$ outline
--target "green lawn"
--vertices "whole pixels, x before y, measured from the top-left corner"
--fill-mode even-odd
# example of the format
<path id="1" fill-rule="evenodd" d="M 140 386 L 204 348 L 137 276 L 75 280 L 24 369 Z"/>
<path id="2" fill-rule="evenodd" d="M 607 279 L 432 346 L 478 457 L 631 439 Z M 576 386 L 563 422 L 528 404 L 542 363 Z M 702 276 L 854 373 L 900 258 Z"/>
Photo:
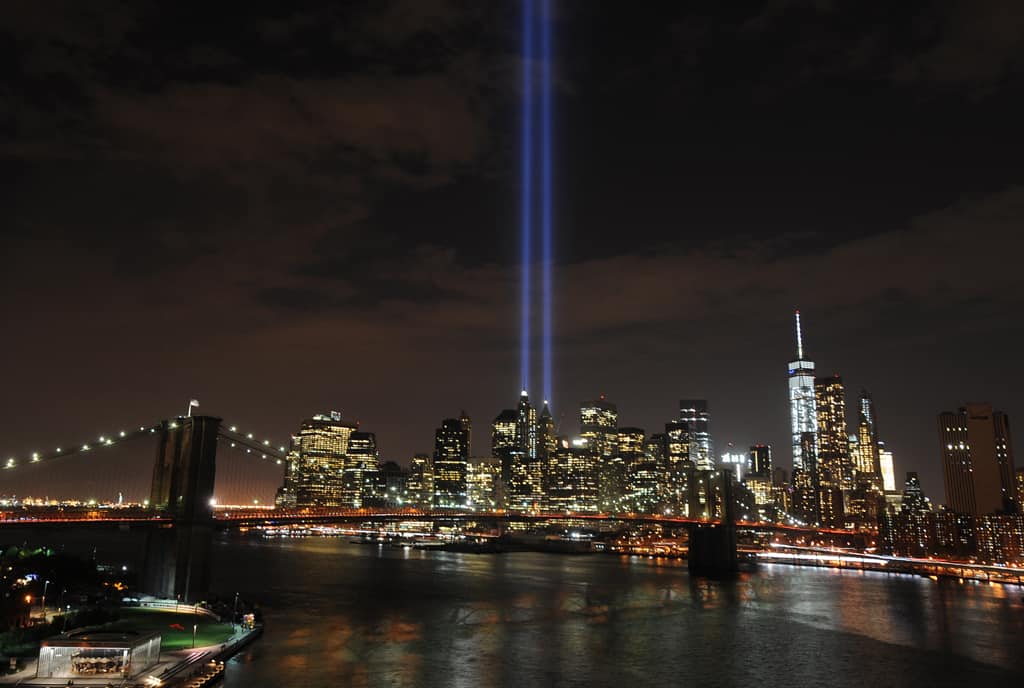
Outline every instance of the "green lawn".
<path id="1" fill-rule="evenodd" d="M 232 626 L 228 623 L 218 623 L 210 616 L 140 608 L 125 608 L 120 611 L 121 618 L 96 630 L 111 631 L 134 630 L 143 632 L 150 631 L 159 631 L 162 636 L 162 650 L 168 651 L 191 648 L 193 625 L 197 625 L 195 645 L 199 647 L 224 643 L 232 634 Z M 174 624 L 181 626 L 184 630 L 172 628 Z"/>

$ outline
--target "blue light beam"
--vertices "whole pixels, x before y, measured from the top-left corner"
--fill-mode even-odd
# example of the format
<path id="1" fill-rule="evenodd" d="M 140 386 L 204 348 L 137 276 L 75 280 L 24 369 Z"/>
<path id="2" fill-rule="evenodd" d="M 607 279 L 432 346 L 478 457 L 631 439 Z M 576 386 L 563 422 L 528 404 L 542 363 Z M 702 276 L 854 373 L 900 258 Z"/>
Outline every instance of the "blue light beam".
<path id="1" fill-rule="evenodd" d="M 551 95 L 551 0 L 543 0 L 542 7 L 541 52 L 542 66 L 541 113 L 541 130 L 542 162 L 541 173 L 542 195 L 542 281 L 543 301 L 542 306 L 543 328 L 543 386 L 544 398 L 549 404 L 553 402 L 552 377 L 552 198 L 552 120 Z"/>
<path id="2" fill-rule="evenodd" d="M 528 390 L 530 377 L 531 309 L 531 291 L 530 287 L 532 252 L 531 238 L 532 228 L 532 162 L 533 136 L 532 107 L 532 66 L 531 61 L 533 50 L 533 0 L 523 0 L 522 28 L 523 32 L 522 80 L 523 94 L 522 100 L 521 183 L 521 384 L 521 390 Z"/>

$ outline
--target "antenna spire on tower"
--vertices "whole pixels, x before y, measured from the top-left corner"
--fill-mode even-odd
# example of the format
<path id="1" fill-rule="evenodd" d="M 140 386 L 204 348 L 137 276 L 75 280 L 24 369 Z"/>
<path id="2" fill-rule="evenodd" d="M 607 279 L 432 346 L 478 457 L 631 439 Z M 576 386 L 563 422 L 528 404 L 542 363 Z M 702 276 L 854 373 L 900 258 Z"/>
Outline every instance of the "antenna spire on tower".
<path id="1" fill-rule="evenodd" d="M 802 333 L 800 317 L 800 310 L 795 311 L 796 332 L 797 346 L 798 360 L 803 360 L 803 352 Z"/>

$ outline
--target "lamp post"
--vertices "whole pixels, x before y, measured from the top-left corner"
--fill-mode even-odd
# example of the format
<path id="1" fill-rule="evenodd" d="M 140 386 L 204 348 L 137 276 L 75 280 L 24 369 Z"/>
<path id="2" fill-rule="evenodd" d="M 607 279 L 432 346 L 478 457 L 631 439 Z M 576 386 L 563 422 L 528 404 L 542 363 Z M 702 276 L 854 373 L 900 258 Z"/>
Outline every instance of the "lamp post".
<path id="1" fill-rule="evenodd" d="M 63 634 L 66 630 L 67 621 L 70 611 L 70 605 L 67 605 L 63 619 L 62 630 Z"/>
<path id="2" fill-rule="evenodd" d="M 195 647 L 196 638 L 197 632 L 197 624 L 193 624 L 192 645 L 193 650 Z"/>
<path id="3" fill-rule="evenodd" d="M 238 594 L 237 590 L 234 599 L 233 611 L 232 620 L 232 629 L 234 632 L 237 616 L 237 607 L 239 596 L 239 592 Z"/>
<path id="4" fill-rule="evenodd" d="M 46 609 L 45 605 L 46 597 L 46 593 L 48 588 L 49 582 L 47 579 L 44 584 L 44 590 L 41 599 L 41 609 L 44 623 L 46 619 Z"/>

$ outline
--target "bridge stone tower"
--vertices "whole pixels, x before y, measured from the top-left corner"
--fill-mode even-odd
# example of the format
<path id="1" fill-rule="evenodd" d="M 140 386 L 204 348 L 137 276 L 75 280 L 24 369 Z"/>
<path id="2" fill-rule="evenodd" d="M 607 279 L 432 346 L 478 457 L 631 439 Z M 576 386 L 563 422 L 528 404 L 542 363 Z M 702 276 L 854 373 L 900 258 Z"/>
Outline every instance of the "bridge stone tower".
<path id="1" fill-rule="evenodd" d="M 153 528 L 148 535 L 142 585 L 146 592 L 166 598 L 192 602 L 208 591 L 210 574 L 210 555 L 213 533 L 213 510 L 211 502 L 214 486 L 216 445 L 221 418 L 205 416 L 192 416 L 164 422 L 160 426 L 150 499 L 150 507 L 173 521 Z"/>
<path id="2" fill-rule="evenodd" d="M 731 471 L 722 468 L 720 475 L 723 505 L 721 522 L 716 524 L 701 524 L 691 530 L 688 558 L 688 568 L 691 574 L 710 577 L 728 577 L 736 574 L 738 568 L 735 499 Z"/>

